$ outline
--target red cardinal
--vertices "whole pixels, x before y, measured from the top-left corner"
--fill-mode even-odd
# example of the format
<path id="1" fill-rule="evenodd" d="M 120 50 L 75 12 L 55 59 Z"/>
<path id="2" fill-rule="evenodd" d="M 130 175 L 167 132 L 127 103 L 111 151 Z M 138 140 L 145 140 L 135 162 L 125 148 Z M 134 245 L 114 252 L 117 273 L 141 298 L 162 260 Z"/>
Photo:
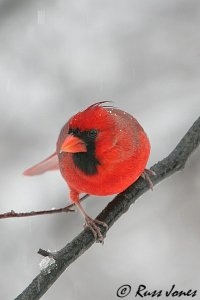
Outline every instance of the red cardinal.
<path id="1" fill-rule="evenodd" d="M 29 169 L 24 172 L 24 175 L 38 175 L 50 170 L 60 169 L 61 173 L 68 185 L 70 190 L 70 200 L 75 203 L 85 218 L 85 224 L 90 227 L 95 236 L 101 241 L 104 241 L 98 224 L 108 227 L 105 223 L 91 218 L 86 213 L 80 203 L 80 194 L 83 193 L 101 196 L 116 194 L 124 190 L 133 183 L 142 175 L 150 182 L 145 169 L 150 153 L 150 144 L 147 136 L 142 127 L 133 116 L 121 110 L 110 105 L 106 105 L 107 101 L 103 101 L 92 105 L 73 116 L 62 128 L 58 138 L 56 151 L 50 157 Z"/>

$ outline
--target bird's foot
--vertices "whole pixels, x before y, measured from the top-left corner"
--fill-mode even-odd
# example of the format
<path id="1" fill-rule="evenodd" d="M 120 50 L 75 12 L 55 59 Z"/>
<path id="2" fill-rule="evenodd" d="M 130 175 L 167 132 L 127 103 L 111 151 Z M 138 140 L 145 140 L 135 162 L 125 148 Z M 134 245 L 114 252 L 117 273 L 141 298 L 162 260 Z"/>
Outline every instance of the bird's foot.
<path id="1" fill-rule="evenodd" d="M 153 190 L 153 185 L 152 181 L 149 176 L 149 175 L 154 176 L 157 174 L 153 171 L 149 169 L 144 169 L 144 170 L 141 176 L 147 183 L 150 189 Z"/>
<path id="2" fill-rule="evenodd" d="M 104 240 L 104 236 L 102 234 L 99 226 L 97 225 L 101 225 L 106 228 L 106 230 L 108 229 L 108 225 L 106 223 L 95 219 L 95 220 L 90 217 L 87 214 L 85 217 L 85 221 L 84 228 L 85 228 L 89 227 L 92 232 L 94 236 L 96 241 L 98 241 L 103 244 Z"/>

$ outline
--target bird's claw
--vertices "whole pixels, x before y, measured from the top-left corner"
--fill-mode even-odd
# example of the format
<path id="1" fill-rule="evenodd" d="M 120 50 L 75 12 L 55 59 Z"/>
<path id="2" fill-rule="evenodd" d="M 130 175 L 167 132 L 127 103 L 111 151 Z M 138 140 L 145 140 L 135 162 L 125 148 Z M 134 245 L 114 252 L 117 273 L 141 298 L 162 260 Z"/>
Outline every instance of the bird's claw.
<path id="1" fill-rule="evenodd" d="M 144 171 L 150 175 L 155 176 L 156 176 L 156 172 L 150 169 L 145 169 Z"/>
<path id="2" fill-rule="evenodd" d="M 157 174 L 153 171 L 149 169 L 145 169 L 142 174 L 141 176 L 147 183 L 150 189 L 153 190 L 153 183 L 149 176 L 149 175 L 154 176 Z"/>
<path id="3" fill-rule="evenodd" d="M 97 225 L 101 225 L 106 228 L 106 230 L 108 229 L 108 225 L 106 223 L 95 219 L 95 220 L 88 216 L 86 216 L 85 219 L 84 228 L 85 228 L 89 227 L 92 232 L 96 241 L 98 241 L 103 244 L 104 240 L 104 236 L 102 234 L 99 226 Z"/>

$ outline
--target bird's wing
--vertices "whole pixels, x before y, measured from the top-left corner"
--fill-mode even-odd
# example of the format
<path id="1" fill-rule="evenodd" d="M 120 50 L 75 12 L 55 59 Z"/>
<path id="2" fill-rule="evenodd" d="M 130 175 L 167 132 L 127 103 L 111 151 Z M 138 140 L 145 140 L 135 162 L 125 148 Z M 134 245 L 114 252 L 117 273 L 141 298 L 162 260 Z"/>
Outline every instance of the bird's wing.
<path id="1" fill-rule="evenodd" d="M 44 160 L 28 169 L 23 172 L 23 175 L 30 176 L 39 175 L 45 173 L 45 172 L 59 169 L 59 164 L 58 157 L 56 152 L 53 153 L 53 154 Z"/>

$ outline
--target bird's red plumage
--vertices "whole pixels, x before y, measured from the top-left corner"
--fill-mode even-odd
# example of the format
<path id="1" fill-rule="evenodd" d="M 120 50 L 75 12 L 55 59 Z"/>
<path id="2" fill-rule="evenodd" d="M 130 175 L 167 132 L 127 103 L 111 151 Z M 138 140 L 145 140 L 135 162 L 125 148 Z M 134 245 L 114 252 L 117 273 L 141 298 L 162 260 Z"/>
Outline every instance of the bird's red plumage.
<path id="1" fill-rule="evenodd" d="M 100 163 L 97 167 L 97 173 L 92 175 L 86 174 L 75 166 L 72 157 L 72 153 L 65 153 L 61 156 L 59 154 L 59 163 L 61 173 L 72 191 L 73 199 L 75 202 L 79 193 L 85 193 L 97 195 L 109 195 L 121 192 L 138 179 L 146 166 L 150 151 L 150 144 L 146 134 L 138 122 L 129 114 L 119 109 L 110 107 L 108 108 L 97 105 L 80 112 L 72 117 L 65 125 L 61 131 L 57 144 L 57 153 L 59 153 L 61 146 L 66 138 L 69 127 L 78 128 L 82 131 L 88 130 L 92 128 L 99 130 L 99 133 L 96 139 L 96 144 L 95 155 Z"/>
<path id="2" fill-rule="evenodd" d="M 24 175 L 37 175 L 47 171 L 59 168 L 71 191 L 71 200 L 75 202 L 78 201 L 80 193 L 84 193 L 98 195 L 109 195 L 121 192 L 138 179 L 146 167 L 150 152 L 150 144 L 147 136 L 142 127 L 133 116 L 117 108 L 109 107 L 103 107 L 102 102 L 93 105 L 73 116 L 63 127 L 58 138 L 56 153 L 51 156 L 47 159 L 25 171 Z M 68 132 L 69 128 L 78 128 L 82 131 L 87 131 L 94 128 L 99 131 L 95 141 L 95 156 L 99 163 L 95 174 L 87 174 L 75 165 L 73 159 L 73 153 L 67 152 L 61 154 L 61 148 L 66 139 L 69 135 Z"/>

